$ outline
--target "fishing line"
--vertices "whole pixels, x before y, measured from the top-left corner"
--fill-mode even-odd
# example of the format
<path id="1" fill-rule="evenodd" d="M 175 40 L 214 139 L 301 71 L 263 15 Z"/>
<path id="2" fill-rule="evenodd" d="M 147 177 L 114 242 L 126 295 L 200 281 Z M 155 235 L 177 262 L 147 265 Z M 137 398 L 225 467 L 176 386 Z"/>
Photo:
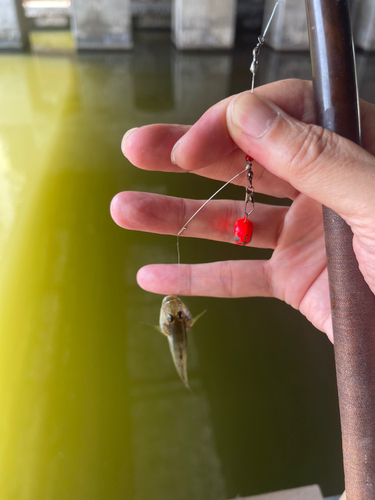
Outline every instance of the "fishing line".
<path id="1" fill-rule="evenodd" d="M 178 282 L 177 291 L 177 295 L 179 295 L 180 289 L 180 265 L 181 261 L 180 254 L 179 235 L 178 233 L 177 237 L 177 241 L 176 245 L 177 249 L 177 255 L 178 273 Z"/>
<path id="2" fill-rule="evenodd" d="M 248 168 L 245 169 L 238 173 L 234 176 L 222 186 L 208 199 L 202 204 L 199 208 L 188 220 L 183 226 L 177 234 L 177 240 L 176 244 L 177 250 L 178 274 L 178 290 L 177 295 L 179 294 L 180 288 L 180 265 L 181 261 L 179 239 L 182 233 L 186 230 L 188 225 L 203 208 L 222 190 L 229 184 L 242 174 L 248 171 Z"/>
<path id="3" fill-rule="evenodd" d="M 242 174 L 247 171 L 247 167 L 245 169 L 238 173 L 217 190 L 212 196 L 203 203 L 200 207 L 189 219 L 180 230 L 177 235 L 178 238 L 182 233 L 182 232 L 186 230 L 187 226 L 192 220 L 208 203 L 210 201 L 223 189 L 234 180 Z"/>
<path id="4" fill-rule="evenodd" d="M 259 56 L 261 47 L 265 44 L 265 38 L 273 18 L 276 12 L 277 6 L 286 0 L 277 0 L 274 6 L 273 10 L 266 26 L 262 35 L 258 37 L 258 42 L 256 46 L 253 50 L 253 59 L 249 69 L 252 74 L 251 94 L 254 92 L 255 79 L 255 75 L 258 69 L 259 63 Z"/>
<path id="5" fill-rule="evenodd" d="M 239 237 L 236 238 L 236 242 L 243 245 L 248 243 L 251 239 L 252 233 L 252 229 L 244 228 L 242 226 L 250 223 L 247 218 L 252 212 L 254 208 L 254 202 L 253 193 L 251 164 L 252 158 L 246 157 L 247 161 L 247 165 L 245 169 L 238 173 L 217 190 L 211 197 L 204 202 L 194 214 L 190 217 L 177 234 L 176 249 L 177 247 L 178 280 L 177 293 L 178 296 L 180 289 L 180 269 L 181 259 L 179 238 L 186 229 L 188 225 L 196 216 L 217 194 L 238 177 L 244 173 L 247 172 L 249 183 L 249 187 L 246 188 L 245 209 L 245 215 L 244 221 L 238 220 L 236 224 L 241 223 L 240 231 L 245 233 Z M 273 10 L 262 35 L 258 37 L 258 42 L 256 46 L 253 50 L 253 59 L 249 69 L 252 74 L 251 94 L 254 92 L 255 80 L 255 76 L 259 66 L 259 62 L 260 48 L 264 45 L 266 36 L 277 9 L 278 6 L 286 0 L 276 0 Z M 246 212 L 246 207 L 248 202 L 251 202 L 253 207 L 250 212 Z"/>

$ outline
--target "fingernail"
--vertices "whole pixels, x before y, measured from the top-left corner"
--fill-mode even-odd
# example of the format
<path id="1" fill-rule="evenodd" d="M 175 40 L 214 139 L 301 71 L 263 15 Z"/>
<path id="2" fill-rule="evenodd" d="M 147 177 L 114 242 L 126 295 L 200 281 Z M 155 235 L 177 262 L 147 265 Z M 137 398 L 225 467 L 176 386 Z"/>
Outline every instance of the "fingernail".
<path id="1" fill-rule="evenodd" d="M 123 137 L 121 143 L 121 149 L 124 155 L 126 156 L 125 148 L 126 146 L 126 142 L 130 135 L 136 130 L 138 130 L 139 127 L 135 127 L 133 128 L 128 130 Z"/>
<path id="2" fill-rule="evenodd" d="M 181 139 L 179 139 L 175 144 L 172 149 L 170 159 L 172 164 L 177 165 L 176 160 L 175 162 L 175 157 L 180 145 Z"/>
<path id="3" fill-rule="evenodd" d="M 279 114 L 268 102 L 248 92 L 240 95 L 233 100 L 230 106 L 229 113 L 230 120 L 234 126 L 240 129 L 246 134 L 254 138 L 259 138 L 265 134 L 270 129 L 277 119 Z"/>

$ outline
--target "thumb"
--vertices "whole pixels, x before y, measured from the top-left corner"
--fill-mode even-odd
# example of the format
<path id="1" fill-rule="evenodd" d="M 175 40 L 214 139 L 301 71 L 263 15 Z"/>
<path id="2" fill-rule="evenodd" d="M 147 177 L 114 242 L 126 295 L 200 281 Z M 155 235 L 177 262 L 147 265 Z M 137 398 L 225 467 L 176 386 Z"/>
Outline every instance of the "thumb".
<path id="1" fill-rule="evenodd" d="M 234 98 L 229 104 L 227 111 L 227 127 L 232 138 L 241 149 L 251 155 L 268 170 L 291 184 L 298 190 L 332 209 L 347 219 L 356 214 L 374 213 L 375 171 L 375 158 L 357 145 L 319 126 L 303 123 L 288 115 L 271 102 L 246 91 Z"/>

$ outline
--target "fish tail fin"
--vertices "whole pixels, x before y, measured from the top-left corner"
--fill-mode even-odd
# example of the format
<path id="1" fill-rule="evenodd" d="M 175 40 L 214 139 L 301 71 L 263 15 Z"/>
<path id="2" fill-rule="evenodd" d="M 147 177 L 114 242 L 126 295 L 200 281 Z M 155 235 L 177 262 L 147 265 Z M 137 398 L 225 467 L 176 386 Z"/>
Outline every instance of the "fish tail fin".
<path id="1" fill-rule="evenodd" d="M 179 372 L 180 377 L 183 384 L 186 388 L 186 390 L 187 388 L 192 395 L 193 393 L 191 389 L 189 384 L 188 379 L 187 373 Z"/>

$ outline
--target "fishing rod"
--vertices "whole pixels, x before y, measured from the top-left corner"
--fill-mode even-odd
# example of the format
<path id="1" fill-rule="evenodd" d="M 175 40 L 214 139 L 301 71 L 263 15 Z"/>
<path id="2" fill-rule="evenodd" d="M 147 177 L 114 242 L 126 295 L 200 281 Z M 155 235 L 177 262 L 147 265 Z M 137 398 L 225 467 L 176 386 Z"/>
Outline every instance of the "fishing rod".
<path id="1" fill-rule="evenodd" d="M 334 345 L 341 423 L 346 494 L 348 500 L 374 500 L 375 494 L 375 298 L 359 270 L 353 249 L 353 235 L 349 226 L 333 211 L 324 206 L 323 211 L 334 338 Z M 317 124 L 360 145 L 360 129 L 358 95 L 348 0 L 306 0 L 313 79 L 314 98 Z"/>

